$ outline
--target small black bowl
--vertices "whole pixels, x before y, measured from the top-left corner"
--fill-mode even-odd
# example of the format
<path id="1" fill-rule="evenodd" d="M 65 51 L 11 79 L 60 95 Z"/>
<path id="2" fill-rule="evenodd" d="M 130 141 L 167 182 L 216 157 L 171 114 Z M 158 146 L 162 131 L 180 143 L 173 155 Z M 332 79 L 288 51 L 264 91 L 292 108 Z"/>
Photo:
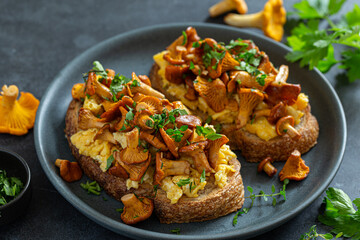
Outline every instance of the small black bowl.
<path id="1" fill-rule="evenodd" d="M 24 187 L 18 196 L 14 199 L 4 205 L 0 206 L 0 226 L 11 222 L 25 213 L 29 205 L 31 198 L 31 177 L 30 168 L 22 157 L 15 153 L 6 149 L 0 148 L 0 169 L 5 170 L 8 177 L 16 177 L 20 179 L 24 185 Z"/>

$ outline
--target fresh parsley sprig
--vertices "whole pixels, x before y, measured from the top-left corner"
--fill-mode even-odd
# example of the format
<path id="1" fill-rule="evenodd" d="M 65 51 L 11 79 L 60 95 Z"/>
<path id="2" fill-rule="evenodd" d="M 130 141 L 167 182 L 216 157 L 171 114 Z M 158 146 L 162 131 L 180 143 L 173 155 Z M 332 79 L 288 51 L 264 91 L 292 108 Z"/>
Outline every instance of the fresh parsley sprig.
<path id="1" fill-rule="evenodd" d="M 267 194 L 262 190 L 258 193 L 260 194 L 254 194 L 253 189 L 252 187 L 248 186 L 247 189 L 250 193 L 250 196 L 244 198 L 249 198 L 251 199 L 251 203 L 249 208 L 243 208 L 238 212 L 235 215 L 233 219 L 233 226 L 235 226 L 237 224 L 238 220 L 238 216 L 240 216 L 243 214 L 247 214 L 249 210 L 253 207 L 255 199 L 258 197 L 261 197 L 265 200 L 263 201 L 268 201 L 268 197 L 271 197 L 272 199 L 272 205 L 275 206 L 276 206 L 277 202 L 276 196 L 280 196 L 279 195 L 283 196 L 285 202 L 286 200 L 286 187 L 289 182 L 288 178 L 287 180 L 286 178 L 283 183 L 282 191 L 281 189 L 277 194 L 276 191 L 275 187 L 273 184 L 271 189 L 272 193 L 271 194 Z"/>
<path id="2" fill-rule="evenodd" d="M 306 240 L 317 239 L 319 237 L 323 239 L 333 239 L 333 235 L 331 233 L 321 234 L 317 233 L 316 226 L 317 225 L 313 225 L 309 230 L 308 232 L 302 235 L 301 236 L 299 240 Z M 337 238 L 343 236 L 340 234 L 335 237 Z"/>
<path id="3" fill-rule="evenodd" d="M 336 23 L 331 20 L 331 16 L 340 10 L 345 0 L 302 0 L 301 2 L 294 4 L 295 12 L 291 14 L 297 16 L 300 22 L 296 27 L 292 29 L 291 35 L 286 39 L 289 45 L 294 50 L 286 55 L 286 59 L 292 62 L 300 61 L 300 66 L 304 67 L 309 64 L 309 69 L 316 67 L 323 72 L 329 71 L 334 65 L 338 64 L 339 68 L 346 69 L 347 76 L 350 82 L 354 82 L 356 79 L 360 79 L 360 68 L 358 67 L 360 63 L 360 7 L 355 4 L 353 10 L 345 14 L 341 21 Z M 338 44 L 348 48 L 340 53 L 341 58 L 335 59 L 334 46 Z M 328 22 L 327 28 L 323 29 L 319 28 L 321 19 Z"/>

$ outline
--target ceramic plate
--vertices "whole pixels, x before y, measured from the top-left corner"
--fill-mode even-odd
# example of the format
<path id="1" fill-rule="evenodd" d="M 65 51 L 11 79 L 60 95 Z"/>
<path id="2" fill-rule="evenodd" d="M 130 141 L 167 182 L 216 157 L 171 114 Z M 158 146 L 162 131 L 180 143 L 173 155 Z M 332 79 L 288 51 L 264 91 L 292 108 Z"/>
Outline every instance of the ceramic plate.
<path id="1" fill-rule="evenodd" d="M 333 88 L 318 70 L 309 71 L 285 60 L 284 56 L 289 52 L 289 48 L 265 37 L 243 30 L 220 25 L 197 23 L 185 23 L 154 26 L 135 30 L 115 36 L 91 48 L 70 62 L 57 76 L 47 90 L 42 99 L 37 115 L 35 130 L 35 138 L 36 148 L 40 163 L 48 177 L 57 190 L 74 206 L 85 215 L 99 224 L 115 232 L 131 237 L 141 239 L 145 238 L 158 239 L 224 239 L 254 236 L 272 229 L 289 220 L 320 196 L 334 177 L 341 163 L 346 139 L 346 126 L 344 113 L 340 102 Z M 103 193 L 109 200 L 105 202 L 102 197 L 87 194 L 80 186 L 79 182 L 68 184 L 61 179 L 54 164 L 56 158 L 75 160 L 71 153 L 64 135 L 65 124 L 64 120 L 68 105 L 71 100 L 71 89 L 74 83 L 82 82 L 82 74 L 92 68 L 92 62 L 97 59 L 107 68 L 112 68 L 117 72 L 129 77 L 133 71 L 139 74 L 148 74 L 153 62 L 153 55 L 164 49 L 190 25 L 196 28 L 200 37 L 210 37 L 226 43 L 236 38 L 252 39 L 260 49 L 266 52 L 275 66 L 278 67 L 282 64 L 289 65 L 290 72 L 288 83 L 301 83 L 302 91 L 309 96 L 313 114 L 317 117 L 320 127 L 320 133 L 317 145 L 309 152 L 302 156 L 310 168 L 310 173 L 306 180 L 299 182 L 290 182 L 287 189 L 287 201 L 281 201 L 282 197 L 278 197 L 279 203 L 274 207 L 268 202 L 258 199 L 249 213 L 240 217 L 236 226 L 231 225 L 234 213 L 214 220 L 198 223 L 161 225 L 154 215 L 148 220 L 133 226 L 126 225 L 121 222 L 119 213 L 114 210 L 120 208 L 121 204 Z M 241 154 L 237 152 L 238 158 L 242 165 L 241 173 L 244 180 L 244 185 L 253 187 L 255 192 L 262 190 L 270 193 L 272 183 L 280 190 L 282 184 L 277 177 L 270 178 L 264 174 L 258 174 L 256 170 L 257 164 L 245 162 Z M 181 228 L 181 235 L 170 234 L 170 229 Z M 278 169 L 282 169 L 283 163 L 275 163 Z M 250 201 L 246 200 L 244 206 L 248 208 Z M 81 182 L 88 180 L 85 175 Z"/>

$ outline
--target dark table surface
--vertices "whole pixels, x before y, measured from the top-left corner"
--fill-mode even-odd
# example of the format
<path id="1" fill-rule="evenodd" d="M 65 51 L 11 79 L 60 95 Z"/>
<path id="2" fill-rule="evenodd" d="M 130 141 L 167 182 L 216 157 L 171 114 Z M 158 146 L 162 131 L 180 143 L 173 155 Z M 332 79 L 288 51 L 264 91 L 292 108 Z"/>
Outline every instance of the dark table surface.
<path id="1" fill-rule="evenodd" d="M 66 64 L 85 50 L 110 37 L 137 28 L 158 24 L 173 22 L 209 22 L 223 24 L 222 17 L 210 19 L 208 13 L 208 8 L 217 1 L 164 0 L 144 1 L 138 0 L 104 1 L 40 0 L 26 1 L 0 0 L 0 7 L 0 86 L 14 84 L 18 86 L 21 91 L 32 92 L 40 101 L 51 81 Z M 97 224 L 80 213 L 59 194 L 48 180 L 39 163 L 35 149 L 33 129 L 25 136 L 14 136 L 6 134 L 0 134 L 0 146 L 14 151 L 24 157 L 31 168 L 33 192 L 32 200 L 28 210 L 24 217 L 11 224 L 0 227 L 0 239 L 128 239 L 109 230 Z M 325 75 L 335 89 L 343 105 L 347 121 L 348 138 L 342 165 L 330 186 L 343 189 L 352 199 L 359 197 L 360 167 L 358 163 L 360 152 L 359 144 L 360 132 L 360 112 L 358 111 L 360 102 L 360 80 L 349 85 L 342 71 L 335 68 Z M 318 232 L 326 233 L 330 229 L 316 221 L 324 195 L 324 193 L 301 213 L 290 221 L 271 231 L 259 236 L 253 239 L 297 239 L 313 225 L 318 224 Z M 248 1 L 249 13 L 256 12 L 263 8 L 265 0 L 253 1 Z M 340 18 L 343 13 L 352 9 L 353 5 L 357 0 L 348 0 L 344 5 L 340 13 L 335 16 L 335 20 Z M 285 0 L 285 8 L 290 11 L 295 0 Z M 258 34 L 260 30 L 253 29 Z"/>

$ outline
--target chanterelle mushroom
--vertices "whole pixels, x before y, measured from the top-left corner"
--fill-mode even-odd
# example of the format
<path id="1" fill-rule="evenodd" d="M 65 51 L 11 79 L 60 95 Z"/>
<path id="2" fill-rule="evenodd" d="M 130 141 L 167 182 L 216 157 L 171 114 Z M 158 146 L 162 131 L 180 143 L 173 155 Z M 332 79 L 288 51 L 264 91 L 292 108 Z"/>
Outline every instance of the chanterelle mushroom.
<path id="1" fill-rule="evenodd" d="M 205 172 L 209 173 L 212 172 L 212 168 L 210 166 L 204 150 L 207 144 L 207 141 L 202 141 L 204 142 L 199 142 L 193 143 L 187 146 L 185 146 L 179 149 L 180 154 L 185 156 L 190 157 L 193 159 L 196 170 L 201 173 L 205 168 Z"/>
<path id="2" fill-rule="evenodd" d="M 150 134 L 150 133 L 143 131 L 141 131 L 140 134 L 140 139 L 145 141 L 148 142 L 148 143 L 161 151 L 167 151 L 168 149 L 164 143 L 160 141 L 160 139 L 159 138 L 155 136 Z"/>
<path id="3" fill-rule="evenodd" d="M 195 84 L 194 82 L 194 87 L 197 92 L 199 92 L 199 95 L 204 98 L 207 103 L 211 108 L 213 110 L 216 112 L 220 112 L 226 108 L 227 102 L 226 87 L 224 83 L 218 78 L 210 82 L 208 80 L 201 77 L 197 77 Z"/>
<path id="4" fill-rule="evenodd" d="M 105 124 L 102 128 L 98 130 L 98 131 L 94 137 L 94 141 L 97 140 L 101 140 L 109 142 L 113 144 L 116 144 L 116 140 L 115 140 L 113 135 L 110 131 L 110 124 Z"/>
<path id="5" fill-rule="evenodd" d="M 72 182 L 80 180 L 82 176 L 82 171 L 80 167 L 77 162 L 71 162 L 67 160 L 57 159 L 56 158 L 55 165 L 60 168 L 60 174 L 63 179 L 68 182 Z"/>
<path id="6" fill-rule="evenodd" d="M 304 161 L 301 157 L 301 153 L 297 150 L 294 150 L 286 162 L 283 168 L 279 173 L 280 181 L 284 181 L 286 179 L 299 181 L 302 180 L 307 177 L 308 174 L 310 170 L 308 166 L 306 166 Z"/>
<path id="7" fill-rule="evenodd" d="M 123 167 L 130 176 L 130 180 L 136 181 L 140 181 L 142 176 L 144 175 L 150 164 L 151 158 L 151 157 L 150 153 L 148 159 L 144 162 L 137 164 L 127 164 L 122 161 L 121 154 L 119 151 L 115 151 L 113 154 L 115 160 L 119 163 L 121 167 Z"/>
<path id="8" fill-rule="evenodd" d="M 102 128 L 104 125 L 104 123 L 98 121 L 99 119 L 95 117 L 91 111 L 87 109 L 82 108 L 79 110 L 78 119 L 78 127 L 81 129 L 85 130 L 91 128 Z"/>
<path id="9" fill-rule="evenodd" d="M 144 162 L 148 159 L 149 151 L 144 151 L 144 148 L 141 146 L 139 146 L 139 132 L 138 128 L 134 128 L 133 130 L 127 133 L 126 132 L 127 147 L 123 150 L 121 151 L 120 156 L 121 161 L 122 161 L 127 164 L 135 164 Z"/>
<path id="10" fill-rule="evenodd" d="M 134 195 L 136 194 L 130 193 L 132 194 L 127 194 L 122 197 L 121 200 L 124 205 L 123 213 L 121 214 L 121 218 L 124 223 L 129 224 L 135 224 L 141 221 L 145 220 L 150 217 L 153 211 L 154 207 L 153 201 L 145 197 L 138 197 Z"/>
<path id="11" fill-rule="evenodd" d="M 176 159 L 177 158 L 179 157 L 178 148 L 175 143 L 174 139 L 171 138 L 166 132 L 163 128 L 160 128 L 159 130 L 162 137 L 165 143 L 169 150 L 173 155 Z"/>
<path id="12" fill-rule="evenodd" d="M 217 165 L 218 165 L 219 155 L 220 148 L 230 140 L 224 135 L 221 136 L 223 137 L 214 140 L 210 140 L 209 143 L 208 147 L 209 149 L 209 156 L 208 154 L 209 162 L 210 164 L 213 169 L 216 169 Z"/>
<path id="13" fill-rule="evenodd" d="M 279 119 L 276 124 L 276 130 L 277 134 L 281 136 L 285 134 L 286 133 L 288 133 L 290 137 L 294 140 L 297 140 L 301 138 L 301 134 L 294 128 L 294 117 L 290 115 L 289 115 Z"/>
<path id="14" fill-rule="evenodd" d="M 134 83 L 135 79 L 137 82 L 137 84 L 131 88 L 131 90 L 133 94 L 138 93 L 142 93 L 142 94 L 156 97 L 161 98 L 165 98 L 165 96 L 161 93 L 143 82 L 137 77 L 135 73 L 133 73 L 133 80 L 127 84 L 130 86 Z"/>
<path id="15" fill-rule="evenodd" d="M 154 128 L 152 127 L 154 124 L 154 120 L 151 118 L 149 117 L 152 115 L 150 111 L 146 109 L 144 109 L 137 112 L 136 113 L 134 117 L 134 121 L 137 126 L 138 126 L 143 130 L 151 130 Z"/>
<path id="16" fill-rule="evenodd" d="M 5 84 L 2 88 L 2 91 L 0 95 L 0 133 L 8 133 L 16 135 L 23 135 L 27 133 L 34 125 L 36 114 L 37 109 L 40 102 L 30 93 L 21 92 L 21 95 L 18 101 L 17 99 L 19 92 L 18 88 L 14 85 L 7 87 Z"/>
<path id="17" fill-rule="evenodd" d="M 215 65 L 211 64 L 211 65 L 207 67 L 208 73 L 209 76 L 213 79 L 219 78 L 223 73 L 232 70 L 234 70 L 236 66 L 239 66 L 240 64 L 237 60 L 232 57 L 230 53 L 226 51 L 224 56 L 217 65 Z M 216 67 L 215 69 L 212 67 Z M 215 62 L 217 61 L 212 60 Z"/>
<path id="18" fill-rule="evenodd" d="M 236 125 L 237 123 L 237 128 L 241 128 L 246 125 L 247 122 L 253 110 L 264 98 L 264 94 L 260 92 L 260 91 L 256 89 L 255 89 L 242 88 L 238 89 L 238 95 L 240 100 L 239 109 L 237 120 Z"/>
<path id="19" fill-rule="evenodd" d="M 265 5 L 263 11 L 257 13 L 244 15 L 236 14 L 231 13 L 225 16 L 224 20 L 227 24 L 239 27 L 254 27 L 262 29 L 265 35 L 277 41 L 281 41 L 284 31 L 283 26 L 286 21 L 286 13 L 282 0 L 269 0 Z"/>
<path id="20" fill-rule="evenodd" d="M 156 155 L 156 171 L 154 179 L 154 183 L 160 185 L 161 185 L 162 178 L 163 179 L 168 176 L 175 175 L 188 175 L 190 172 L 190 163 L 186 161 L 182 160 L 170 160 L 163 158 L 163 153 L 161 152 L 157 152 Z"/>
<path id="21" fill-rule="evenodd" d="M 223 0 L 221 1 L 209 8 L 209 13 L 211 17 L 215 17 L 220 15 L 229 11 L 235 10 L 235 9 L 239 12 L 237 13 L 243 14 L 247 13 L 248 9 L 247 5 L 245 1 L 246 0 Z"/>
<path id="22" fill-rule="evenodd" d="M 260 90 L 264 90 L 274 79 L 272 79 L 274 78 L 269 76 L 264 79 L 264 84 L 262 85 L 261 86 L 257 80 L 257 76 L 253 76 L 248 73 L 249 72 L 243 71 L 231 71 L 229 76 L 230 80 L 227 85 L 228 91 L 228 92 L 232 92 L 236 90 L 236 86 L 237 84 L 241 87 L 251 88 L 255 88 Z"/>

